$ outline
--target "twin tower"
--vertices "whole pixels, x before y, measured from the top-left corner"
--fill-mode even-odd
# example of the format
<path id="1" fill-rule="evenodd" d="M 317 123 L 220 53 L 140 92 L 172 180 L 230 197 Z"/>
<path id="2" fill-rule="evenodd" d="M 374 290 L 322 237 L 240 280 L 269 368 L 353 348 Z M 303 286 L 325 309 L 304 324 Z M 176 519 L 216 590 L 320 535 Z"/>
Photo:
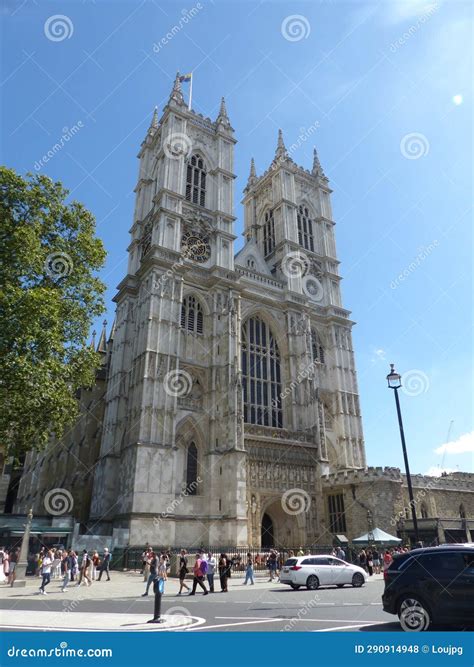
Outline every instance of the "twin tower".
<path id="1" fill-rule="evenodd" d="M 245 245 L 234 257 L 234 135 L 223 99 L 215 122 L 187 108 L 178 76 L 160 119 L 156 110 L 138 156 L 140 164 L 127 274 L 118 287 L 113 347 L 108 373 L 100 454 L 95 470 L 90 517 L 94 531 L 131 545 L 184 546 L 212 545 L 216 547 L 324 544 L 331 542 L 331 503 L 322 495 L 321 474 L 366 466 L 349 313 L 342 307 L 329 186 L 316 154 L 311 172 L 294 164 L 279 133 L 275 156 L 267 171 L 258 177 L 253 161 L 243 200 L 245 215 Z"/>

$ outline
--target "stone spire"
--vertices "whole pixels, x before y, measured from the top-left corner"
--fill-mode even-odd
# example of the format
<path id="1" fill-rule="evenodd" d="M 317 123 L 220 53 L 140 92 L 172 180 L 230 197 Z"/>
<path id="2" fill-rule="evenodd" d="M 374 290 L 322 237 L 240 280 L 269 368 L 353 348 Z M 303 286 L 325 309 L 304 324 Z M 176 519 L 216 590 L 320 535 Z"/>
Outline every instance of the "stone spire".
<path id="1" fill-rule="evenodd" d="M 179 72 L 177 72 L 172 91 L 170 96 L 169 103 L 173 101 L 175 103 L 179 105 L 183 105 L 185 104 L 181 86 L 180 76 Z"/>
<path id="2" fill-rule="evenodd" d="M 102 353 L 106 353 L 107 351 L 107 334 L 106 332 L 107 322 L 105 319 L 103 322 L 103 326 L 96 351 Z"/>
<path id="3" fill-rule="evenodd" d="M 158 128 L 159 124 L 158 114 L 158 110 L 157 106 L 155 106 L 150 126 L 149 131 L 154 131 Z"/>
<path id="4" fill-rule="evenodd" d="M 227 126 L 231 125 L 230 124 L 229 118 L 227 112 L 224 96 L 223 98 L 222 96 L 221 100 L 219 112 L 216 121 L 217 123 L 221 123 Z"/>
<path id="5" fill-rule="evenodd" d="M 280 160 L 288 157 L 288 155 L 286 147 L 284 143 L 282 130 L 280 128 L 278 131 L 278 138 L 276 151 L 275 155 L 275 159 L 279 159 Z"/>
<path id="6" fill-rule="evenodd" d="M 327 180 L 318 157 L 317 149 L 314 146 L 313 153 L 313 161 L 312 174 L 317 177 L 326 179 Z"/>
<path id="7" fill-rule="evenodd" d="M 92 335 L 92 337 L 90 345 L 90 349 L 95 350 L 96 330 L 93 330 Z"/>
<path id="8" fill-rule="evenodd" d="M 257 177 L 254 158 L 251 158 L 250 169 L 250 171 L 247 186 L 250 186 L 254 184 L 257 179 Z"/>
<path id="9" fill-rule="evenodd" d="M 116 318 L 114 318 L 114 319 L 109 336 L 108 342 L 113 341 L 115 335 L 116 329 Z"/>

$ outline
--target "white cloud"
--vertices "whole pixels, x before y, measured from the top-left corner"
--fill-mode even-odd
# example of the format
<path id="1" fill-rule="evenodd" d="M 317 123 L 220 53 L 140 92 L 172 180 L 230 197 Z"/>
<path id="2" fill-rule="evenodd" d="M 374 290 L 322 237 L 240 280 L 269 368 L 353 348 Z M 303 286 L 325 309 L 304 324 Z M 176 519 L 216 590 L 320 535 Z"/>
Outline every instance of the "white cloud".
<path id="1" fill-rule="evenodd" d="M 386 352 L 384 349 L 380 348 L 374 348 L 372 351 L 372 355 L 371 360 L 372 364 L 374 364 L 380 361 L 385 361 L 386 359 Z"/>
<path id="2" fill-rule="evenodd" d="M 446 443 L 442 445 L 434 450 L 436 454 L 455 454 L 474 453 L 474 431 L 469 432 L 471 433 L 466 433 L 460 436 L 457 440 Z"/>
<path id="3" fill-rule="evenodd" d="M 457 472 L 457 469 L 449 468 L 443 468 L 436 466 L 431 466 L 425 473 L 426 476 L 439 477 L 444 473 L 448 473 Z"/>

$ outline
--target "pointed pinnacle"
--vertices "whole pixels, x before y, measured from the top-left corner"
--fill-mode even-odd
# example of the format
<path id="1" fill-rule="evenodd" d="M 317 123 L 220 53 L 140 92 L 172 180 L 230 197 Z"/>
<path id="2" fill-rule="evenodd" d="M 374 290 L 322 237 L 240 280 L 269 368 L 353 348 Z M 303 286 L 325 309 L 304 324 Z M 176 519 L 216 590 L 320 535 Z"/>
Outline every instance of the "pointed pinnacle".
<path id="1" fill-rule="evenodd" d="M 179 72 L 177 72 L 175 79 L 170 97 L 170 101 L 173 100 L 179 104 L 184 104 L 184 99 L 183 97 Z"/>
<path id="2" fill-rule="evenodd" d="M 155 106 L 150 126 L 150 129 L 157 129 L 159 124 L 158 115 L 158 108 L 159 107 Z"/>
<path id="3" fill-rule="evenodd" d="M 283 138 L 283 134 L 281 129 L 279 129 L 278 134 L 278 139 L 276 151 L 275 156 L 276 158 L 280 158 L 287 157 L 287 151 Z"/>
<path id="4" fill-rule="evenodd" d="M 318 155 L 317 150 L 314 146 L 313 153 L 313 164 L 312 171 L 313 175 L 325 178 L 325 177 Z"/>
<path id="5" fill-rule="evenodd" d="M 249 180 L 252 179 L 256 178 L 256 171 L 254 158 L 251 158 L 250 172 L 249 179 Z"/>

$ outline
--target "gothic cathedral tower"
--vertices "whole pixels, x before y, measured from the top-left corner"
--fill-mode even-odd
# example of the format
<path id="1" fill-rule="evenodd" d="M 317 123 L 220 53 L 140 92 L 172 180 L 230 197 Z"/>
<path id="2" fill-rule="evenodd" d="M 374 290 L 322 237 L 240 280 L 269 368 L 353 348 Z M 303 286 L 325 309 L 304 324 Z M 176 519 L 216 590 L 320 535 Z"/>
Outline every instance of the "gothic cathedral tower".
<path id="1" fill-rule="evenodd" d="M 156 112 L 139 153 L 140 167 L 127 275 L 118 288 L 114 345 L 107 391 L 101 451 L 95 474 L 90 522 L 132 546 L 147 542 L 159 546 L 292 546 L 331 542 L 326 512 L 322 503 L 321 474 L 366 466 L 349 313 L 342 306 L 330 198 L 331 191 L 316 154 L 311 172 L 296 165 L 288 154 L 280 131 L 275 157 L 268 170 L 258 178 L 253 161 L 243 201 L 245 212 L 245 246 L 233 257 L 233 150 L 236 142 L 223 99 L 215 122 L 186 108 L 178 75 L 161 119 Z"/>

